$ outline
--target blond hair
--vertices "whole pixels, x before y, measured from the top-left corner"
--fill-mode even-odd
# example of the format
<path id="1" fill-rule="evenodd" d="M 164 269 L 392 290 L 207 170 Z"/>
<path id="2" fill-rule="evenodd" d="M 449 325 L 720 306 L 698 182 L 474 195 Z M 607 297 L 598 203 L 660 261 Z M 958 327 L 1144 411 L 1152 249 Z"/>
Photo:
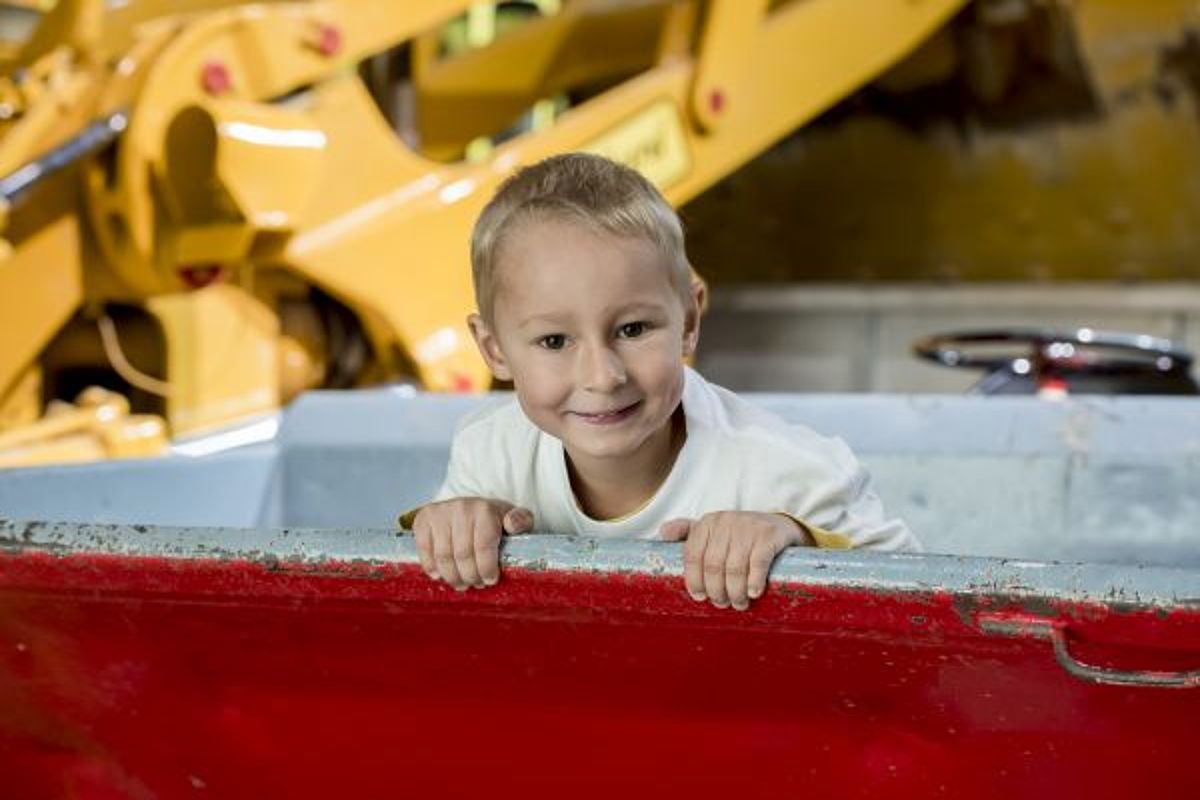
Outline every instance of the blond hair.
<path id="1" fill-rule="evenodd" d="M 525 223 L 543 219 L 568 220 L 579 223 L 599 233 L 648 241 L 661 252 L 669 267 L 671 281 L 685 300 L 690 295 L 691 269 L 685 253 L 683 227 L 677 214 L 653 185 L 635 170 L 601 156 L 584 153 L 569 153 L 553 156 L 520 170 L 503 182 L 476 222 L 471 239 L 471 256 L 474 286 L 479 312 L 490 322 L 495 285 L 494 274 L 506 237 Z"/>

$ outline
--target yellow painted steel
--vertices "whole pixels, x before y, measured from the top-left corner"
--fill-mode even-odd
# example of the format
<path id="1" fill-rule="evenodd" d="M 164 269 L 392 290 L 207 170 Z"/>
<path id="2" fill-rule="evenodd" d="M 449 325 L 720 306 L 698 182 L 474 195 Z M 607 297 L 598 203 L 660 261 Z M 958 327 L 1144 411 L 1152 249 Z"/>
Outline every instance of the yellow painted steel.
<path id="1" fill-rule="evenodd" d="M 716 0 L 707 7 L 700 43 L 700 57 L 691 91 L 691 111 L 702 129 L 712 132 L 729 117 L 727 105 L 733 97 L 741 100 L 750 62 L 747 56 L 758 43 L 759 27 L 769 4 L 767 0 Z"/>
<path id="2" fill-rule="evenodd" d="M 192 292 L 157 295 L 149 299 L 146 307 L 162 327 L 168 347 L 165 385 L 168 417 L 175 435 L 194 435 L 236 420 L 272 411 L 279 407 L 279 318 L 264 304 L 249 294 L 232 286 L 216 284 Z M 176 372 L 176 364 L 186 368 Z"/>
<path id="3" fill-rule="evenodd" d="M 40 367 L 34 366 L 25 370 L 13 383 L 6 394 L 0 398 L 0 431 L 17 429 L 36 422 L 41 415 L 42 407 L 42 387 Z"/>
<path id="4" fill-rule="evenodd" d="M 80 395 L 75 405 L 60 403 L 52 404 L 43 418 L 31 425 L 0 433 L 0 468 L 95 460 L 105 458 L 137 458 L 161 454 L 166 442 L 166 430 L 161 418 L 151 415 L 130 415 L 128 402 L 123 396 L 93 386 Z"/>
<path id="5" fill-rule="evenodd" d="M 674 104 L 666 99 L 655 103 L 587 143 L 585 150 L 634 166 L 658 186 L 669 186 L 678 183 L 692 169 L 692 158 L 683 125 Z"/>
<path id="6" fill-rule="evenodd" d="M 0 82 L 0 172 L 15 180 L 51 148 L 80 148 L 79 131 L 101 118 L 120 133 L 113 143 L 85 153 L 68 169 L 22 188 L 9 206 L 3 233 L 12 250 L 0 263 L 0 364 L 0 402 L 28 405 L 28 378 L 52 340 L 75 343 L 72 372 L 46 372 L 46 386 L 64 386 L 86 372 L 79 353 L 104 353 L 91 367 L 110 372 L 114 385 L 161 407 L 172 434 L 196 433 L 271 409 L 307 385 L 349 386 L 400 379 L 440 391 L 486 389 L 490 377 L 471 345 L 464 318 L 473 306 L 467 246 L 470 225 L 499 182 L 517 167 L 558 152 L 588 148 L 623 158 L 645 170 L 674 204 L 683 203 L 908 54 L 963 5 L 963 0 L 797 0 L 791 3 L 576 0 L 495 28 L 494 40 L 477 17 L 468 47 L 447 50 L 440 30 L 473 7 L 465 0 L 384 3 L 370 0 L 254 4 L 137 2 L 103 16 L 101 0 L 59 2 L 13 61 Z M 161 363 L 137 365 L 133 352 L 161 353 Z"/>
<path id="7" fill-rule="evenodd" d="M 34 230 L 4 257 L 0 259 L 0 317 L 3 333 L 0 343 L 0 396 L 4 397 L 29 369 L 36 366 L 39 354 L 83 302 L 84 282 L 80 261 L 81 244 L 78 219 L 63 215 Z"/>

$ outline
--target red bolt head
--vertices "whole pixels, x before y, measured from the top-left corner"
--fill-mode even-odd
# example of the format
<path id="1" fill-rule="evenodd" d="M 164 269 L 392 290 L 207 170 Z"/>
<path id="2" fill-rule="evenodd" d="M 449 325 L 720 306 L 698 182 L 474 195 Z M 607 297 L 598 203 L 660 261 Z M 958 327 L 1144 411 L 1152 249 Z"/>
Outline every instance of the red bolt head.
<path id="1" fill-rule="evenodd" d="M 178 274 L 181 281 L 188 289 L 199 289 L 214 283 L 222 281 L 226 278 L 224 267 L 217 264 L 197 264 L 178 268 Z"/>
<path id="2" fill-rule="evenodd" d="M 204 91 L 213 96 L 221 95 L 232 89 L 232 79 L 227 67 L 221 62 L 214 61 L 205 63 L 201 72 L 201 84 Z"/>
<path id="3" fill-rule="evenodd" d="M 318 52 L 327 57 L 331 57 L 341 51 L 343 44 L 343 37 L 340 28 L 332 24 L 322 23 L 318 28 L 315 46 Z"/>
<path id="4" fill-rule="evenodd" d="M 709 94 L 708 100 L 711 111 L 718 114 L 722 112 L 724 108 L 726 100 L 725 96 L 722 90 L 718 89 L 713 89 Z"/>

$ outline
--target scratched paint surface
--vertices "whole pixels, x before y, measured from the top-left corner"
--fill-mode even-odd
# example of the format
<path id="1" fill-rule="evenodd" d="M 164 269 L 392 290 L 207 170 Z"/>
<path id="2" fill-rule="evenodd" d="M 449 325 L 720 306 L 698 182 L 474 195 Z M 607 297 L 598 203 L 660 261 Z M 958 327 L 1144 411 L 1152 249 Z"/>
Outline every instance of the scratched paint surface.
<path id="1" fill-rule="evenodd" d="M 1075 656 L 1108 667 L 1180 670 L 1200 667 L 1200 614 L 1194 601 L 1053 594 L 1008 582 L 974 589 L 821 581 L 815 555 L 784 574 L 749 614 L 696 605 L 686 597 L 673 562 L 662 569 L 573 569 L 554 560 L 518 560 L 495 590 L 457 594 L 426 579 L 407 556 L 398 560 L 112 554 L 9 540 L 0 549 L 0 760 L 6 797 L 353 797 L 491 794 L 501 797 L 594 796 L 659 789 L 700 797 L 778 790 L 811 797 L 1200 797 L 1194 754 L 1200 742 L 1200 690 L 1135 689 L 1086 683 L 1064 673 L 1045 642 L 987 636 L 974 623 L 979 612 L 1015 611 L 1067 623 Z"/>

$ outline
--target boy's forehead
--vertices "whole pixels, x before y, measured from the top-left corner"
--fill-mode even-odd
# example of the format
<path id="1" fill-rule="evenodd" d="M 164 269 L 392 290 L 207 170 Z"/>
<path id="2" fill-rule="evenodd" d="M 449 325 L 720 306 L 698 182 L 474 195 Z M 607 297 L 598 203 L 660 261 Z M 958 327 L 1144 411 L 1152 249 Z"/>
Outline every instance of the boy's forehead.
<path id="1" fill-rule="evenodd" d="M 665 293 L 677 294 L 673 263 L 665 252 L 651 240 L 638 236 L 613 233 L 579 220 L 554 216 L 528 218 L 514 225 L 498 243 L 491 269 L 491 306 L 493 315 L 524 319 L 539 314 L 569 313 L 568 306 L 577 305 L 580 289 L 586 296 L 589 312 L 641 302 L 666 302 Z"/>
<path id="2" fill-rule="evenodd" d="M 580 266 L 638 267 L 638 272 L 659 269 L 669 277 L 671 261 L 653 241 L 639 236 L 622 235 L 591 227 L 578 221 L 549 218 L 531 220 L 518 224 L 499 245 L 493 265 L 493 281 L 498 286 L 515 271 L 524 280 L 535 280 L 539 278 L 566 279 L 580 273 Z"/>
<path id="3" fill-rule="evenodd" d="M 558 214 L 542 214 L 530 216 L 514 222 L 504 239 L 511 246 L 526 250 L 553 249 L 565 247 L 594 247 L 607 248 L 632 245 L 654 247 L 649 238 L 632 233 L 626 234 L 608 230 L 584 220 Z"/>

